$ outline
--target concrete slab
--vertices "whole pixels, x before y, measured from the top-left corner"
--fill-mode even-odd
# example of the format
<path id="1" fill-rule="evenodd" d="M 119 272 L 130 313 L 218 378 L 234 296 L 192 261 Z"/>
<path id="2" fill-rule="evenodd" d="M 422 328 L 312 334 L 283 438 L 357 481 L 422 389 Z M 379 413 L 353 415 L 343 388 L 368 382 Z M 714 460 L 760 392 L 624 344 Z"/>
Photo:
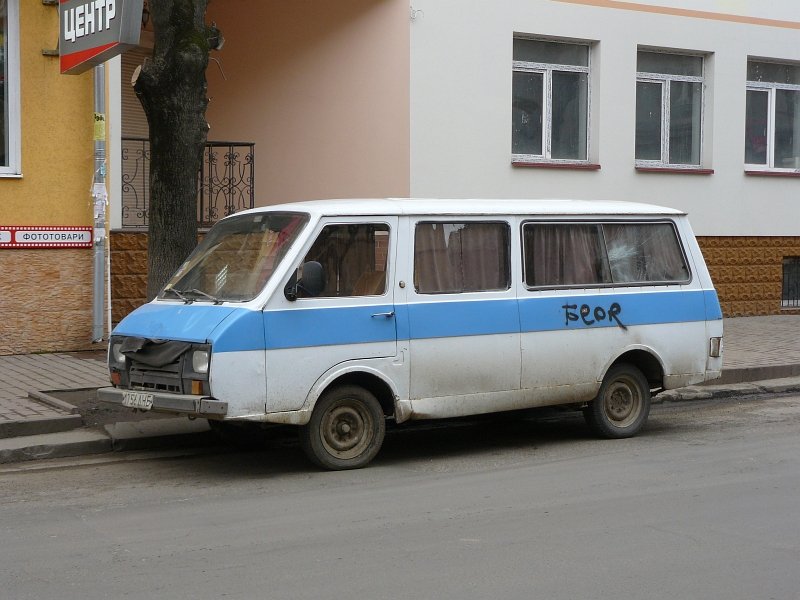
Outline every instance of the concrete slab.
<path id="1" fill-rule="evenodd" d="M 104 429 L 112 441 L 112 446 L 115 451 L 123 451 L 162 448 L 169 448 L 178 446 L 203 445 L 213 443 L 215 439 L 208 424 L 205 419 L 190 420 L 184 417 L 122 422 L 106 425 Z"/>
<path id="2" fill-rule="evenodd" d="M 111 440 L 105 433 L 99 431 L 78 429 L 66 432 L 53 433 L 29 436 L 0 439 L 0 463 L 7 463 L 50 458 L 54 458 L 103 453 L 112 451 Z"/>
<path id="3" fill-rule="evenodd" d="M 791 378 L 786 378 L 762 381 L 756 383 L 765 391 L 772 393 L 783 393 L 800 392 L 800 377 L 789 377 Z"/>

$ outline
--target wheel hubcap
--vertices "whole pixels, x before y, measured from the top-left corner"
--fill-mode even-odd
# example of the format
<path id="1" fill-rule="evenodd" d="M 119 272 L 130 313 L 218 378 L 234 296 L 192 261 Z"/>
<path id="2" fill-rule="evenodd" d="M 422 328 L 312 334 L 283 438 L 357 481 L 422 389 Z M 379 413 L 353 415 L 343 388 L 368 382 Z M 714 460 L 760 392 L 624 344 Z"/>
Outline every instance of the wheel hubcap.
<path id="1" fill-rule="evenodd" d="M 369 444 L 374 428 L 370 414 L 357 402 L 346 400 L 330 408 L 325 415 L 322 424 L 322 442 L 328 452 L 335 457 L 342 459 L 352 458 L 361 454 Z"/>
<path id="2" fill-rule="evenodd" d="M 605 408 L 605 412 L 610 421 L 616 426 L 623 427 L 630 425 L 638 416 L 641 410 L 642 400 L 635 385 L 627 380 L 620 380 L 612 383 L 606 391 L 604 404 Z"/>

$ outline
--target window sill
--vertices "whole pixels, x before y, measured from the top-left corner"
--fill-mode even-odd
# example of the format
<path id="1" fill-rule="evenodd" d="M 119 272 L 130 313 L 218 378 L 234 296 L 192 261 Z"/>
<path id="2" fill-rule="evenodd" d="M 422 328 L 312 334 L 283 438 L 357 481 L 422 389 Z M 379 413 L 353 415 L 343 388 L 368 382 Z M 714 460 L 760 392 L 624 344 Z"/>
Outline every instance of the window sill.
<path id="1" fill-rule="evenodd" d="M 649 173 L 684 174 L 693 175 L 710 175 L 714 174 L 714 169 L 690 168 L 658 167 L 652 167 L 636 166 L 635 168 L 636 172 Z"/>
<path id="2" fill-rule="evenodd" d="M 524 161 L 512 160 L 511 165 L 514 167 L 530 168 L 553 169 L 584 170 L 601 170 L 601 164 L 587 163 L 548 162 L 544 161 Z"/>
<path id="3" fill-rule="evenodd" d="M 796 178 L 800 177 L 800 171 L 778 171 L 756 170 L 745 170 L 745 175 L 749 176 L 770 177 L 783 177 Z"/>

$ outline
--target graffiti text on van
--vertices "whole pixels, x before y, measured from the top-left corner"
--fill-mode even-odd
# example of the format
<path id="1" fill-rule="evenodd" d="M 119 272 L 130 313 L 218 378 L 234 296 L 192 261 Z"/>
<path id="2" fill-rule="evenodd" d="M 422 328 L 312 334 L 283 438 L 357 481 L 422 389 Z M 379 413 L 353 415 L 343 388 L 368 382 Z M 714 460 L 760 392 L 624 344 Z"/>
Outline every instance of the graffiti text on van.
<path id="1" fill-rule="evenodd" d="M 587 304 L 566 304 L 562 306 L 565 312 L 565 325 L 569 326 L 571 322 L 576 322 L 581 320 L 586 326 L 599 325 L 605 322 L 614 323 L 622 329 L 627 330 L 627 328 L 621 321 L 619 316 L 622 312 L 622 308 L 619 303 L 615 302 L 606 309 L 601 306 L 592 307 Z"/>

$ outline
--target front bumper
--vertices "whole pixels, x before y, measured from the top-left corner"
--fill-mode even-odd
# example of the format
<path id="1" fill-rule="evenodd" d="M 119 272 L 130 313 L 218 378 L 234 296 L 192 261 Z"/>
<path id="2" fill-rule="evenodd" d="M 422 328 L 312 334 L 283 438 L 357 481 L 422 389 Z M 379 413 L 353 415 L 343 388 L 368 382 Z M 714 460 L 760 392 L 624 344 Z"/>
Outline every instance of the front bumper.
<path id="1" fill-rule="evenodd" d="M 227 415 L 229 403 L 202 396 L 175 394 L 160 392 L 152 392 L 153 400 L 151 411 L 175 413 L 204 417 L 222 417 Z M 107 387 L 96 390 L 100 401 L 122 406 L 125 392 L 132 391 L 119 388 Z"/>

